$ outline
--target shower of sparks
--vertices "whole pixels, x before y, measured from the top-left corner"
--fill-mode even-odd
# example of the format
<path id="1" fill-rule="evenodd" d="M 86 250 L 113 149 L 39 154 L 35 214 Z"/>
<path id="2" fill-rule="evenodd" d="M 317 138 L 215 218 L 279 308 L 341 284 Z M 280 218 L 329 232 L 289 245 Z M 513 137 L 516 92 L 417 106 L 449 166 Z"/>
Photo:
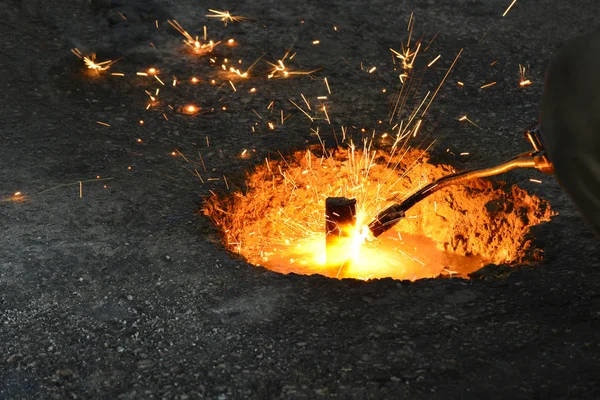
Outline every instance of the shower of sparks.
<path id="1" fill-rule="evenodd" d="M 502 17 L 505 17 L 507 14 L 517 1 L 518 0 L 513 0 L 506 10 L 504 12 L 502 15 Z"/>
<path id="2" fill-rule="evenodd" d="M 401 51 L 393 50 L 395 49 L 390 48 L 390 51 L 398 58 L 402 61 L 402 66 L 405 71 L 412 70 L 414 62 L 418 54 L 420 49 L 421 43 L 419 42 L 415 50 L 413 52 L 408 46 L 405 50 L 403 43 L 402 46 Z"/>
<path id="3" fill-rule="evenodd" d="M 292 56 L 288 56 L 291 50 L 287 50 L 283 58 L 274 63 L 265 60 L 266 63 L 274 68 L 268 73 L 268 79 L 281 77 L 286 78 L 292 75 L 309 75 L 314 73 L 320 70 L 320 68 L 310 71 L 293 71 L 288 69 L 284 62 L 287 59 L 291 60 L 296 53 L 295 52 Z"/>
<path id="4" fill-rule="evenodd" d="M 299 152 L 281 162 L 265 159 L 268 177 L 264 191 L 254 197 L 270 196 L 269 207 L 260 212 L 262 221 L 277 227 L 277 232 L 261 232 L 262 227 L 252 232 L 244 232 L 244 228 L 224 229 L 228 247 L 243 254 L 254 264 L 280 263 L 286 265 L 307 265 L 306 271 L 317 272 L 335 265 L 334 277 L 356 277 L 363 279 L 386 276 L 401 276 L 410 279 L 437 274 L 428 269 L 427 253 L 436 249 L 430 248 L 419 254 L 407 252 L 389 243 L 405 241 L 398 230 L 388 242 L 385 249 L 370 241 L 372 237 L 366 226 L 380 210 L 397 201 L 436 178 L 442 172 L 418 169 L 426 162 L 428 147 L 424 150 L 413 150 L 410 141 L 418 136 L 422 146 L 431 130 L 427 125 L 425 116 L 463 51 L 459 51 L 434 91 L 426 89 L 419 92 L 425 72 L 441 59 L 441 54 L 436 56 L 426 53 L 437 34 L 429 42 L 412 38 L 415 22 L 412 12 L 407 26 L 408 38 L 399 44 L 400 51 L 390 48 L 392 61 L 400 79 L 396 94 L 391 100 L 389 126 L 379 120 L 376 128 L 365 126 L 337 126 L 330 114 L 336 110 L 331 88 L 327 78 L 318 78 L 319 90 L 296 94 L 286 100 L 273 96 L 264 112 L 264 104 L 257 107 L 264 115 L 252 108 L 258 119 L 251 124 L 252 133 L 279 130 L 291 116 L 304 114 L 311 123 L 311 136 L 316 137 L 321 145 L 320 151 L 307 150 L 301 157 Z M 272 62 L 263 60 L 264 54 L 246 68 L 244 60 L 232 59 L 239 43 L 230 38 L 223 41 L 224 53 L 214 52 L 206 63 L 216 70 L 214 76 L 180 76 L 180 80 L 163 70 L 161 79 L 157 67 L 142 68 L 134 75 L 154 79 L 136 79 L 136 84 L 146 84 L 145 92 L 149 99 L 145 109 L 161 115 L 164 120 L 185 118 L 233 109 L 232 96 L 258 92 L 251 84 L 265 69 L 267 78 L 286 78 L 292 75 L 310 75 L 320 70 L 300 71 L 289 69 L 297 53 L 288 48 L 282 58 Z M 358 202 L 357 225 L 348 240 L 341 239 L 334 247 L 334 260 L 324 260 L 324 199 L 329 196 L 356 198 Z M 220 97 L 217 103 L 210 103 L 211 99 L 202 100 L 203 107 L 167 97 L 187 84 L 210 85 Z M 201 36 L 193 36 L 175 20 L 167 21 L 184 39 L 182 48 L 197 54 L 211 53 L 221 42 L 208 40 L 206 25 Z M 176 149 L 164 153 L 185 160 L 188 171 L 202 183 L 221 182 L 229 191 L 230 183 L 226 176 L 212 177 L 200 154 L 200 163 L 195 162 Z M 73 52 L 91 70 L 106 71 L 116 60 L 97 62 L 94 54 L 85 57 L 77 48 Z M 246 211 L 243 204 L 237 204 L 237 209 L 228 209 L 225 219 L 240 216 L 243 227 L 257 211 L 255 206 Z M 218 18 L 224 25 L 250 19 L 210 8 L 208 18 Z M 319 130 L 327 123 L 339 147 L 329 150 Z M 361 75 L 377 73 L 386 76 L 383 62 L 377 66 L 360 63 Z M 433 202 L 433 211 L 425 210 L 406 219 L 412 219 L 438 212 L 438 204 Z M 532 83 L 525 77 L 526 68 L 520 65 L 520 87 Z M 251 159 L 256 150 L 243 149 L 238 155 L 240 159 Z M 271 67 L 258 68 L 250 75 L 250 71 L 261 59 Z M 352 137 L 356 132 L 362 139 L 362 149 L 354 144 Z M 386 274 L 371 270 L 372 265 L 382 263 Z M 449 275 L 460 274 L 446 264 L 443 270 Z M 412 263 L 418 269 L 407 274 L 405 263 Z M 320 45 L 322 41 L 311 37 L 304 44 Z M 459 119 L 482 129 L 465 115 Z M 378 85 L 377 92 L 394 92 Z M 135 119 L 141 130 L 145 120 Z M 247 253 L 248 248 L 259 248 L 259 252 Z M 78 181 L 81 198 L 84 181 Z M 293 200 L 299 200 L 290 209 L 287 204 Z M 144 143 L 141 138 L 136 138 L 138 148 Z M 195 168 L 191 163 L 202 165 L 203 171 Z M 113 72 L 112 76 L 126 76 L 121 72 Z M 96 121 L 100 125 L 111 127 L 108 123 Z M 287 199 L 278 205 L 280 195 Z M 468 152 L 457 152 L 461 156 L 468 156 Z M 497 83 L 493 82 L 480 87 L 485 88 Z M 211 146 L 206 135 L 206 148 Z M 386 147 L 375 150 L 380 144 Z M 126 74 L 133 77 L 133 71 Z"/>
<path id="5" fill-rule="evenodd" d="M 519 65 L 519 73 L 520 77 L 519 84 L 521 86 L 527 86 L 532 84 L 532 82 L 528 79 L 526 77 L 527 72 L 527 68 L 525 66 L 521 65 Z"/>
<path id="6" fill-rule="evenodd" d="M 230 22 L 240 22 L 246 20 L 251 20 L 248 17 L 231 15 L 229 11 L 222 11 L 211 9 L 208 10 L 211 14 L 204 15 L 207 17 L 210 18 L 216 18 L 220 19 L 220 21 L 224 23 L 225 27 Z"/>
<path id="7" fill-rule="evenodd" d="M 167 22 L 182 35 L 185 39 L 184 44 L 190 47 L 194 53 L 199 54 L 204 54 L 212 52 L 217 45 L 221 43 L 219 42 L 221 41 L 215 42 L 211 40 L 207 42 L 206 33 L 206 28 L 204 34 L 204 42 L 200 40 L 198 36 L 194 37 L 187 32 L 176 20 L 168 20 Z"/>
<path id="8" fill-rule="evenodd" d="M 93 53 L 87 56 L 83 55 L 79 49 L 75 48 L 70 51 L 83 61 L 87 68 L 98 72 L 108 70 L 112 65 L 119 60 L 108 60 L 100 62 L 96 62 L 96 54 Z"/>

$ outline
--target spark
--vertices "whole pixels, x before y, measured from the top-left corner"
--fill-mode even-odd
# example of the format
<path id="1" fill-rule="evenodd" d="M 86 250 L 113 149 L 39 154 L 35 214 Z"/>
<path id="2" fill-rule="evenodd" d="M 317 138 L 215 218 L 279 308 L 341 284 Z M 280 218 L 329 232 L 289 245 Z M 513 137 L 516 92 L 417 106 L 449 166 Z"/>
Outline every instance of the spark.
<path id="1" fill-rule="evenodd" d="M 440 60 L 441 54 L 439 55 L 432 60 L 432 61 L 426 66 L 431 67 L 439 58 Z"/>
<path id="2" fill-rule="evenodd" d="M 532 83 L 528 78 L 527 80 L 523 80 L 519 82 L 520 86 L 527 86 L 531 84 Z"/>
<path id="3" fill-rule="evenodd" d="M 377 68 L 378 67 L 374 66 L 368 70 L 368 74 L 369 72 L 370 74 L 374 73 Z"/>
<path id="4" fill-rule="evenodd" d="M 125 75 L 124 73 L 120 73 L 114 72 L 110 74 L 113 76 L 125 76 Z"/>
<path id="5" fill-rule="evenodd" d="M 457 81 L 457 85 L 462 86 L 460 87 L 464 86 L 464 83 L 460 81 Z"/>
<path id="6" fill-rule="evenodd" d="M 288 78 L 291 75 L 309 75 L 320 70 L 320 68 L 310 71 L 292 71 L 288 69 L 284 62 L 288 57 L 290 50 L 288 50 L 285 54 L 283 58 L 274 63 L 265 60 L 265 62 L 274 68 L 268 73 L 268 79 L 280 77 Z M 293 55 L 288 59 L 292 59 L 294 55 Z"/>
<path id="7" fill-rule="evenodd" d="M 91 179 L 82 180 L 70 183 L 62 184 L 43 190 L 37 193 L 38 195 L 64 187 L 68 187 L 83 184 L 81 183 L 95 182 L 102 181 L 106 181 L 115 179 L 114 177 L 106 178 L 101 178 L 95 177 L 97 178 Z M 129 170 L 132 167 L 128 167 Z"/>
<path id="8" fill-rule="evenodd" d="M 437 88 L 421 116 L 423 117 L 429 108 L 446 79 L 456 63 L 463 51 L 463 49 L 461 48 L 445 75 L 440 83 Z"/>
<path id="9" fill-rule="evenodd" d="M 191 104 L 184 107 L 184 109 L 185 113 L 189 114 L 193 114 L 197 113 L 199 109 L 195 105 Z"/>
<path id="10" fill-rule="evenodd" d="M 528 79 L 526 77 L 527 69 L 525 66 L 521 65 L 519 65 L 519 72 L 520 78 L 519 85 L 522 86 L 527 86 L 531 84 L 533 83 Z"/>
<path id="11" fill-rule="evenodd" d="M 327 77 L 325 77 L 324 80 L 328 93 L 328 94 L 332 94 L 331 89 L 329 85 Z"/>
<path id="12" fill-rule="evenodd" d="M 108 60 L 100 62 L 96 62 L 96 55 L 97 54 L 93 53 L 88 56 L 83 55 L 78 48 L 75 48 L 70 51 L 79 58 L 82 59 L 87 68 L 93 70 L 97 72 L 108 70 L 111 66 L 111 65 L 115 63 L 120 60 Z"/>
<path id="13" fill-rule="evenodd" d="M 497 82 L 495 81 L 488 83 L 481 86 L 480 88 L 483 89 L 496 85 Z"/>
<path id="14" fill-rule="evenodd" d="M 314 45 L 316 45 L 320 44 L 320 40 L 315 40 L 311 43 Z"/>
<path id="15" fill-rule="evenodd" d="M 110 127 L 111 125 L 105 122 L 100 121 L 96 121 L 96 123 L 104 126 Z"/>
<path id="16" fill-rule="evenodd" d="M 311 121 L 312 123 L 314 120 L 314 118 L 305 111 L 297 104 L 294 101 L 290 99 L 288 100 L 297 108 L 307 116 Z"/>
<path id="17" fill-rule="evenodd" d="M 529 181 L 540 184 L 543 183 L 541 180 L 530 178 Z"/>
<path id="18" fill-rule="evenodd" d="M 154 75 L 154 77 L 160 84 L 164 86 L 165 85 L 163 81 L 156 75 Z"/>
<path id="19" fill-rule="evenodd" d="M 183 41 L 185 45 L 189 46 L 195 53 L 201 55 L 212 52 L 214 49 L 220 42 L 215 42 L 211 40 L 207 42 L 207 36 L 206 27 L 204 27 L 204 44 L 199 40 L 198 36 L 194 37 L 187 32 L 176 20 L 168 20 L 167 22 L 183 36 L 184 36 L 185 40 Z"/>
<path id="20" fill-rule="evenodd" d="M 468 117 L 465 113 L 465 115 L 459 118 L 459 121 L 466 121 L 482 130 L 484 129 L 480 127 L 480 126 L 468 118 Z"/>
<path id="21" fill-rule="evenodd" d="M 420 41 L 416 47 L 415 51 L 411 51 L 410 47 L 404 48 L 403 44 L 400 51 L 395 50 L 391 48 L 390 49 L 394 55 L 402 61 L 403 70 L 407 71 L 412 69 L 415 60 L 419 52 L 421 45 Z"/>
<path id="22" fill-rule="evenodd" d="M 331 120 L 330 122 L 329 116 L 327 112 L 326 106 L 323 103 L 323 111 L 325 115 L 327 121 L 330 126 L 331 124 Z"/>
<path id="23" fill-rule="evenodd" d="M 304 95 L 304 94 L 301 93 L 301 96 L 307 106 L 308 110 L 312 111 L 310 104 Z"/>
<path id="24" fill-rule="evenodd" d="M 231 15 L 229 11 L 222 11 L 211 9 L 207 10 L 213 14 L 209 14 L 205 15 L 206 17 L 211 18 L 218 18 L 223 22 L 225 26 L 227 26 L 228 22 L 240 22 L 244 20 L 251 20 L 248 17 Z"/>
<path id="25" fill-rule="evenodd" d="M 513 0 L 506 10 L 504 12 L 502 15 L 502 17 L 505 17 L 510 10 L 516 2 L 518 0 Z"/>

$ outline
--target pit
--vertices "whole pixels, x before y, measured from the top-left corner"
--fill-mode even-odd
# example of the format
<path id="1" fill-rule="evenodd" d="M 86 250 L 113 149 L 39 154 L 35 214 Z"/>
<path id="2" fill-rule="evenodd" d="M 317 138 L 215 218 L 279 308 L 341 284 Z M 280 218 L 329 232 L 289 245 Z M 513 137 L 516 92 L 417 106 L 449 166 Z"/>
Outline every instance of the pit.
<path id="1" fill-rule="evenodd" d="M 365 280 L 390 277 L 405 280 L 439 277 L 465 277 L 489 263 L 515 265 L 535 261 L 542 253 L 532 245 L 530 227 L 550 220 L 554 214 L 548 202 L 517 187 L 494 180 L 478 180 L 441 190 L 415 205 L 398 224 L 375 240 L 366 227 L 380 211 L 434 180 L 455 172 L 451 166 L 433 164 L 427 151 L 412 149 L 373 150 L 366 144 L 359 149 L 351 145 L 330 150 L 316 149 L 297 151 L 284 159 L 267 161 L 257 166 L 247 175 L 245 192 L 236 192 L 227 196 L 214 195 L 207 199 L 204 211 L 220 229 L 223 244 L 228 250 L 245 258 L 249 263 L 281 273 L 318 274 L 333 278 L 351 278 Z M 355 222 L 340 230 L 333 243 L 327 239 L 326 203 L 328 198 L 345 198 L 355 200 Z"/>

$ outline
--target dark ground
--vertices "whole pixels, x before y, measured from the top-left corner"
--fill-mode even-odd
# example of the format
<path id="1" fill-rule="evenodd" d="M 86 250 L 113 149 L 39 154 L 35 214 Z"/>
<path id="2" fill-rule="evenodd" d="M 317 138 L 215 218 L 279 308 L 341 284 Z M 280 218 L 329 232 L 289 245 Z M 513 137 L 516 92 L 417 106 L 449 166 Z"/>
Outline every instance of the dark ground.
<path id="1" fill-rule="evenodd" d="M 416 12 L 415 32 L 427 38 L 440 31 L 429 56 L 443 55 L 430 80 L 436 84 L 460 47 L 466 48 L 449 81 L 463 80 L 467 86 L 460 92 L 454 83 L 444 86 L 431 112 L 430 132 L 439 139 L 438 154 L 448 147 L 473 154 L 466 162 L 438 157 L 461 168 L 494 163 L 527 148 L 520 134 L 536 117 L 544 66 L 564 41 L 595 26 L 599 15 L 597 0 L 518 2 L 505 19 L 500 16 L 510 1 L 268 1 L 213 3 L 168 0 L 141 11 L 132 6 L 116 7 L 130 19 L 125 25 L 105 5 L 111 1 L 52 2 L 9 0 L 1 2 L 0 198 L 22 190 L 29 202 L 0 202 L 0 398 L 335 398 L 600 398 L 600 265 L 598 244 L 557 184 L 547 177 L 541 186 L 529 182 L 532 172 L 517 172 L 506 178 L 547 198 L 561 216 L 535 230 L 537 244 L 546 252 L 540 265 L 515 267 L 510 274 L 481 280 L 424 280 L 413 283 L 388 280 L 370 282 L 338 281 L 315 276 L 281 276 L 232 258 L 215 240 L 216 231 L 208 219 L 196 213 L 209 189 L 225 190 L 222 180 L 203 185 L 185 170 L 183 160 L 168 155 L 175 148 L 195 156 L 200 150 L 211 174 L 239 182 L 249 161 L 238 158 L 243 149 L 255 149 L 255 161 L 274 151 L 314 143 L 307 118 L 285 105 L 292 118 L 273 132 L 250 132 L 254 108 L 267 115 L 266 105 L 273 99 L 323 94 L 322 82 L 305 77 L 275 82 L 257 78 L 234 93 L 225 85 L 220 92 L 206 84 L 196 92 L 183 84 L 173 103 L 193 98 L 200 104 L 228 105 L 229 110 L 188 118 L 172 112 L 169 121 L 143 109 L 148 97 L 130 79 L 86 78 L 70 48 L 126 55 L 112 70 L 132 72 L 152 64 L 184 79 L 192 73 L 180 66 L 188 57 L 177 52 L 179 38 L 164 20 L 172 16 L 195 33 L 206 23 L 211 34 L 234 37 L 241 43 L 234 56 L 251 61 L 266 52 L 265 59 L 278 59 L 295 38 L 298 69 L 325 68 L 315 75 L 329 78 L 334 92 L 332 118 L 342 124 L 371 127 L 386 114 L 387 99 L 380 88 L 393 89 L 398 79 L 390 69 L 389 47 L 399 48 L 410 11 Z M 226 27 L 203 18 L 207 8 L 227 9 L 258 19 Z M 533 85 L 523 90 L 516 85 L 518 64 L 530 64 Z M 116 178 L 105 183 L 85 183 L 81 200 L 78 185 L 40 191 L 98 176 Z M 187 69 L 200 76 L 214 72 L 203 59 Z M 466 113 L 484 130 L 455 121 Z M 373 76 L 359 70 L 359 62 L 379 67 Z M 151 27 L 154 18 L 160 18 L 162 39 Z M 497 86 L 480 91 L 480 84 L 498 80 Z M 260 89 L 253 98 L 246 93 L 252 85 Z M 151 22 L 134 23 L 141 13 Z M 98 120 L 110 123 L 110 128 L 94 123 Z"/>

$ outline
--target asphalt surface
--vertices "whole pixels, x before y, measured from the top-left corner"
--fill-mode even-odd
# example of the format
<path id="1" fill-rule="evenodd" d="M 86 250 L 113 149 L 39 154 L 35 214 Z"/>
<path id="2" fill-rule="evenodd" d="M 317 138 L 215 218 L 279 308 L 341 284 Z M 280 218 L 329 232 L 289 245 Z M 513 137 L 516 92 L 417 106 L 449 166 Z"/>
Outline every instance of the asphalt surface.
<path id="1" fill-rule="evenodd" d="M 0 336 L 0 398 L 118 398 L 123 399 L 262 398 L 410 398 L 560 398 L 600 398 L 600 252 L 597 241 L 559 186 L 546 176 L 542 185 L 529 182 L 532 172 L 517 172 L 505 178 L 549 200 L 560 215 L 534 230 L 535 242 L 544 252 L 543 262 L 508 269 L 488 267 L 477 280 L 444 279 L 415 281 L 338 281 L 316 276 L 280 275 L 248 264 L 225 251 L 211 222 L 198 211 L 209 191 L 226 191 L 224 174 L 232 187 L 241 187 L 247 167 L 269 155 L 317 143 L 308 120 L 288 103 L 284 111 L 293 117 L 271 132 L 252 110 L 269 119 L 266 107 L 272 99 L 282 107 L 289 97 L 323 94 L 323 82 L 304 76 L 274 81 L 259 77 L 238 85 L 236 93 L 225 84 L 219 91 L 206 80 L 198 90 L 182 84 L 181 92 L 163 87 L 164 97 L 178 107 L 193 99 L 208 111 L 193 117 L 145 110 L 147 81 L 127 77 L 154 64 L 167 77 L 212 76 L 216 70 L 205 60 L 192 59 L 180 51 L 181 37 L 166 25 L 169 17 L 201 35 L 203 24 L 217 37 L 235 37 L 240 47 L 220 49 L 219 57 L 278 60 L 292 43 L 297 54 L 293 66 L 302 70 L 323 69 L 314 75 L 331 79 L 334 124 L 370 128 L 386 115 L 389 96 L 397 85 L 397 73 L 390 69 L 390 47 L 400 48 L 411 11 L 415 17 L 414 35 L 430 38 L 439 32 L 428 54 L 442 56 L 423 85 L 435 87 L 460 49 L 464 52 L 429 113 L 427 133 L 438 140 L 433 157 L 461 168 L 488 165 L 528 148 L 520 133 L 537 117 L 545 65 L 553 53 L 569 38 L 592 29 L 599 17 L 597 0 L 519 2 L 502 18 L 509 1 L 279 1 L 208 3 L 187 0 L 146 3 L 104 1 L 55 3 L 29 0 L 2 2 L 0 100 Z M 123 79 L 83 75 L 81 62 L 69 50 L 75 47 L 110 58 L 125 56 L 110 71 L 126 71 Z M 204 17 L 209 7 L 255 18 L 227 26 Z M 169 154 L 176 149 L 206 164 L 204 185 L 186 169 L 190 164 Z M 518 64 L 529 65 L 533 84 L 525 89 L 518 86 Z M 446 148 L 472 154 L 464 158 L 449 158 Z M 479 127 L 456 121 L 465 112 Z M 24 202 L 10 200 L 16 190 L 28 196 Z M 379 67 L 373 75 L 361 69 L 361 64 Z M 239 157 L 245 148 L 253 155 L 249 160 Z M 478 87 L 494 80 L 498 84 L 485 90 Z M 457 80 L 465 82 L 464 91 L 455 86 Z"/>

